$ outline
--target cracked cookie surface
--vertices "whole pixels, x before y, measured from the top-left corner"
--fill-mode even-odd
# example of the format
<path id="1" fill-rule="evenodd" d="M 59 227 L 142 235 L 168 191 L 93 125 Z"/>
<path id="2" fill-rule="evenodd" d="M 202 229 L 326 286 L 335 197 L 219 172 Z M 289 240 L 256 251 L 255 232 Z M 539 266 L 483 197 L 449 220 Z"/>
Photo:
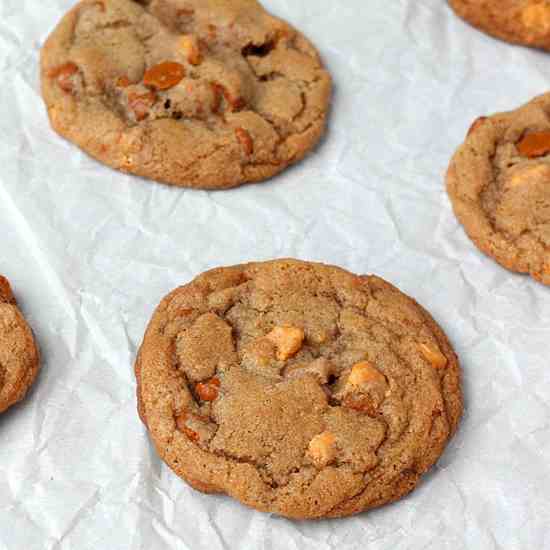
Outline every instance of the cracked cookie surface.
<path id="1" fill-rule="evenodd" d="M 511 270 L 529 274 L 538 281 L 550 286 L 550 94 L 545 94 L 534 99 L 520 108 L 510 112 L 477 119 L 471 127 L 465 142 L 456 152 L 450 164 L 447 176 L 447 188 L 455 214 L 476 246 L 503 266 Z"/>
<path id="2" fill-rule="evenodd" d="M 435 463 L 456 429 L 463 410 L 459 363 L 444 333 L 424 309 L 387 282 L 375 276 L 357 276 L 336 267 L 288 259 L 248 264 L 210 270 L 168 295 L 157 308 L 147 330 L 136 363 L 138 410 L 162 459 L 183 479 L 200 491 L 225 493 L 254 508 L 294 518 L 345 517 L 399 498 L 414 488 L 422 474 Z"/>
<path id="3" fill-rule="evenodd" d="M 120 170 L 177 186 L 217 189 L 267 179 L 302 158 L 319 140 L 324 130 L 331 92 L 331 80 L 314 47 L 305 37 L 283 21 L 268 14 L 256 0 L 83 0 L 65 16 L 43 46 L 41 62 L 42 91 L 52 126 L 57 132 L 103 163 Z"/>
<path id="4" fill-rule="evenodd" d="M 9 283 L 6 278 L 0 275 L 0 413 L 24 398 L 29 388 L 34 381 L 39 370 L 39 356 L 36 344 L 31 330 L 18 308 Z"/>
<path id="5" fill-rule="evenodd" d="M 513 43 L 533 47 L 550 50 L 550 2 L 546 0 L 449 0 L 449 4 L 459 16 L 480 30 L 497 38 Z"/>

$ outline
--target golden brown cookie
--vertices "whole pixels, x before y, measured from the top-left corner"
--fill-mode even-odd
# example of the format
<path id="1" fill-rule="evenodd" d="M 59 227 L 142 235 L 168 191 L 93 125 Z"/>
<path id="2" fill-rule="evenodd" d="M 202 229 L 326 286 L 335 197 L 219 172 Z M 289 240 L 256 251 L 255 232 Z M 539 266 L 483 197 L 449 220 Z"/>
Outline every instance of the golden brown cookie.
<path id="1" fill-rule="evenodd" d="M 544 284 L 550 284 L 550 93 L 536 98 L 524 106 L 513 111 L 477 119 L 472 126 L 464 143 L 453 156 L 447 175 L 447 189 L 456 215 L 469 236 L 479 249 L 510 270 L 528 274 Z"/>
<path id="2" fill-rule="evenodd" d="M 550 46 L 550 1 L 546 0 L 449 0 L 449 4 L 459 16 L 477 28 L 493 36 L 509 42 L 549 50 Z"/>
<path id="3" fill-rule="evenodd" d="M 7 278 L 0 276 L 0 414 L 17 402 L 23 399 L 38 374 L 39 368 L 39 356 L 36 344 L 31 330 L 18 308 Z"/>
<path id="4" fill-rule="evenodd" d="M 345 517 L 397 499 L 414 489 L 422 474 L 435 463 L 456 429 L 463 409 L 459 363 L 444 333 L 424 309 L 387 282 L 375 276 L 357 276 L 336 267 L 294 260 L 278 260 L 210 270 L 168 295 L 159 305 L 148 327 L 136 364 L 138 409 L 161 458 L 188 483 L 200 491 L 225 493 L 256 509 L 293 518 Z"/>
<path id="5" fill-rule="evenodd" d="M 41 64 L 42 90 L 52 126 L 60 134 L 100 161 L 117 169 L 178 186 L 217 189 L 267 179 L 299 160 L 314 147 L 323 133 L 331 94 L 331 80 L 314 47 L 303 35 L 283 21 L 268 14 L 256 0 L 82 0 L 65 16 L 43 46 Z"/>

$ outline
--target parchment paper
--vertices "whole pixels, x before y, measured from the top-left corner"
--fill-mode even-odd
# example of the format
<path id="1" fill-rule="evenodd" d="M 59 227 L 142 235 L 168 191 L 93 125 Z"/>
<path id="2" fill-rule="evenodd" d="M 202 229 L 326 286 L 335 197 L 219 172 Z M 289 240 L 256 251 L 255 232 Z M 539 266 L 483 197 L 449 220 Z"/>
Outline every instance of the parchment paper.
<path id="1" fill-rule="evenodd" d="M 51 132 L 39 93 L 38 65 L 40 45 L 73 0 L 0 0 L 0 271 L 11 279 L 21 305 L 37 335 L 43 356 L 43 371 L 28 400 L 0 418 L 0 549 L 115 550 L 174 548 L 179 550 L 536 549 L 550 548 L 550 288 L 504 270 L 474 249 L 455 219 L 444 191 L 443 175 L 451 155 L 475 116 L 515 107 L 550 88 L 550 55 L 504 44 L 480 34 L 457 19 L 443 0 L 264 0 L 267 7 L 302 29 L 319 47 L 335 79 L 336 88 L 329 132 L 319 149 L 299 165 L 267 183 L 216 193 L 173 189 L 109 170 Z M 131 366 L 152 310 L 167 292 L 210 267 L 286 255 L 338 264 L 355 272 L 376 272 L 419 300 L 445 329 L 460 356 L 464 371 L 466 410 L 461 429 L 438 464 L 412 495 L 396 504 L 349 519 L 334 521 L 294 522 L 249 510 L 229 498 L 198 494 L 173 475 L 158 459 L 136 414 L 135 383 Z"/>

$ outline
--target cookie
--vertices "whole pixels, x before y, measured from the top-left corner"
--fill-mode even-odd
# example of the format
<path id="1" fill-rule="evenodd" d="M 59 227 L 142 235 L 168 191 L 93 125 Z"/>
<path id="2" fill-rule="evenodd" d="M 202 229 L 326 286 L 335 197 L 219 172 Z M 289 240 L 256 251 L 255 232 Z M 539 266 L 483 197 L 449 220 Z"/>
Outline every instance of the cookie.
<path id="1" fill-rule="evenodd" d="M 480 250 L 508 269 L 516 272 L 527 273 L 544 284 L 550 285 L 550 94 L 544 94 L 516 110 L 477 119 L 469 130 L 466 140 L 454 155 L 447 172 L 447 189 L 456 215 L 470 238 Z"/>
<path id="2" fill-rule="evenodd" d="M 41 65 L 42 91 L 52 127 L 61 135 L 101 162 L 119 170 L 177 186 L 210 189 L 226 188 L 267 179 L 304 157 L 318 142 L 323 133 L 331 94 L 331 78 L 323 66 L 315 47 L 300 33 L 285 22 L 268 14 L 256 0 L 85 0 L 78 3 L 62 20 L 42 48 Z"/>
<path id="3" fill-rule="evenodd" d="M 7 279 L 0 275 L 0 414 L 8 408 L 25 397 L 27 391 L 34 381 L 39 371 L 39 355 L 32 331 L 19 310 Z"/>
<path id="4" fill-rule="evenodd" d="M 449 0 L 450 5 L 458 15 L 472 25 L 488 34 L 511 43 L 550 50 L 550 2 L 546 0 Z"/>
<path id="5" fill-rule="evenodd" d="M 441 329 L 424 309 L 386 281 L 374 276 L 356 276 L 337 267 L 288 259 L 210 270 L 168 295 L 157 308 L 147 330 L 135 365 L 139 411 L 161 458 L 183 479 L 199 491 L 227 494 L 253 508 L 293 518 L 345 517 L 393 501 L 412 491 L 422 475 L 434 464 L 457 428 L 463 407 L 458 359 Z"/>

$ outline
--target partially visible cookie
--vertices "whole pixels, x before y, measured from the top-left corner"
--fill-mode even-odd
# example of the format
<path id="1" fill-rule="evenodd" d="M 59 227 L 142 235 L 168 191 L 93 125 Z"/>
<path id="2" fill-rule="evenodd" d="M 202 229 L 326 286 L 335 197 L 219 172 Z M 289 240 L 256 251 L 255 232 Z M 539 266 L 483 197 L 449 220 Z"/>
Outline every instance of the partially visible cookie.
<path id="1" fill-rule="evenodd" d="M 459 148 L 452 159 L 447 175 L 447 189 L 456 215 L 469 236 L 479 249 L 510 270 L 529 274 L 538 281 L 550 286 L 550 93 L 536 98 L 520 108 L 510 112 L 477 119 L 470 129 L 465 142 Z"/>
<path id="2" fill-rule="evenodd" d="M 493 36 L 512 43 L 550 50 L 550 2 L 546 0 L 449 0 L 449 4 L 459 16 L 477 28 Z"/>
<path id="3" fill-rule="evenodd" d="M 159 305 L 148 327 L 136 363 L 138 410 L 162 459 L 182 478 L 199 491 L 225 493 L 256 509 L 293 518 L 345 517 L 397 499 L 411 491 L 425 472 L 436 462 L 456 429 L 463 409 L 458 360 L 442 330 L 422 307 L 388 283 L 376 276 L 357 276 L 336 267 L 294 260 L 278 260 L 216 269 L 207 272 L 169 294 Z"/>
<path id="4" fill-rule="evenodd" d="M 60 134 L 100 161 L 114 168 L 177 186 L 218 189 L 269 178 L 300 159 L 315 146 L 323 133 L 331 94 L 331 78 L 323 66 L 316 49 L 302 34 L 285 22 L 268 14 L 256 0 L 82 0 L 62 20 L 43 46 L 41 62 L 42 91 L 52 126 Z"/>
<path id="5" fill-rule="evenodd" d="M 7 278 L 0 276 L 0 413 L 24 398 L 29 388 L 34 381 L 39 371 L 39 353 L 31 330 L 18 308 Z"/>

